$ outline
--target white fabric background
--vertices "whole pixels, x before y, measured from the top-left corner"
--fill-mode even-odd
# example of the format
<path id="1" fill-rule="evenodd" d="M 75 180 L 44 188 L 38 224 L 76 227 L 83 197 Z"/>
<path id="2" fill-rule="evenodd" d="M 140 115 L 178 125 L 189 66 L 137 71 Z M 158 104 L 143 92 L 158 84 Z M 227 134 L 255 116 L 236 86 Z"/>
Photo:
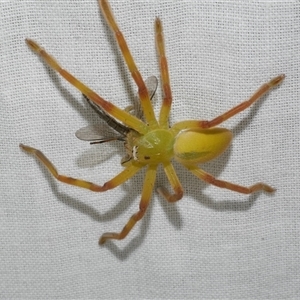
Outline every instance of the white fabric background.
<path id="1" fill-rule="evenodd" d="M 32 157 L 18 149 L 19 142 L 41 149 L 53 162 L 61 173 L 103 183 L 122 169 L 119 163 L 124 147 L 116 143 L 94 146 L 75 139 L 74 132 L 81 127 L 98 122 L 98 117 L 86 106 L 80 93 L 47 67 L 24 43 L 26 36 L 35 39 L 67 69 L 105 98 L 122 107 L 128 106 L 136 89 L 110 32 L 99 10 L 97 1 L 68 0 L 62 1 L 5 1 L 1 0 L 1 85 L 0 228 L 1 235 L 0 258 L 0 298 L 122 298 L 127 299 L 150 298 L 260 298 L 283 299 L 300 297 L 299 203 L 299 134 L 300 12 L 298 2 L 253 2 L 137 1 L 111 0 L 111 6 L 143 76 L 160 75 L 155 51 L 153 23 L 156 16 L 160 16 L 163 22 L 174 101 L 171 120 L 198 119 L 211 119 L 246 99 L 263 83 L 282 73 L 287 74 L 284 82 L 251 108 L 223 124 L 233 131 L 235 137 L 231 148 L 214 161 L 202 167 L 219 178 L 248 186 L 262 180 L 278 189 L 273 196 L 263 193 L 247 196 L 210 186 L 200 181 L 177 164 L 178 174 L 186 190 L 184 198 L 176 204 L 169 204 L 155 193 L 146 216 L 124 241 L 111 242 L 103 247 L 98 246 L 98 239 L 105 231 L 119 231 L 137 209 L 143 177 L 143 172 L 121 187 L 103 194 L 97 194 L 59 183 Z M 162 101 L 160 89 L 157 93 L 156 111 Z M 158 183 L 167 183 L 164 174 L 160 171 Z"/>

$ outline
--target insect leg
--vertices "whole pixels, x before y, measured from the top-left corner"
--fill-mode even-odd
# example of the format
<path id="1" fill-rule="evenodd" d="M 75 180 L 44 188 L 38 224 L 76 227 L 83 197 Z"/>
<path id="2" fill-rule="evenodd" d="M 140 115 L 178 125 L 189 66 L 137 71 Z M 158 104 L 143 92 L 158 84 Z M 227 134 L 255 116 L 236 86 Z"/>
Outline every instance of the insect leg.
<path id="1" fill-rule="evenodd" d="M 107 22 L 114 34 L 125 61 L 132 76 L 135 82 L 138 87 L 138 91 L 145 118 L 148 124 L 152 126 L 157 127 L 157 123 L 151 103 L 148 91 L 144 81 L 136 65 L 128 47 L 123 35 L 118 26 L 112 12 L 111 8 L 106 0 L 99 0 L 99 4 Z"/>
<path id="2" fill-rule="evenodd" d="M 163 30 L 161 20 L 158 18 L 156 18 L 155 23 L 156 43 L 157 51 L 159 56 L 162 85 L 164 96 L 162 105 L 159 118 L 159 124 L 164 127 L 168 129 L 168 120 L 172 102 L 172 95 L 169 76 L 167 59 L 165 55 L 165 48 L 163 34 Z"/>
<path id="3" fill-rule="evenodd" d="M 186 166 L 189 171 L 190 171 L 196 176 L 206 182 L 221 188 L 225 188 L 239 193 L 248 194 L 254 193 L 254 192 L 262 190 L 266 192 L 270 193 L 275 191 L 275 189 L 266 184 L 262 183 L 257 183 L 249 187 L 240 186 L 240 185 L 217 179 L 208 173 L 204 171 L 196 166 Z"/>
<path id="4" fill-rule="evenodd" d="M 45 165 L 52 175 L 58 180 L 64 183 L 88 189 L 95 192 L 103 192 L 116 187 L 120 185 L 132 177 L 140 170 L 142 166 L 135 165 L 131 164 L 129 165 L 121 172 L 116 176 L 107 182 L 102 186 L 80 179 L 65 176 L 58 173 L 55 167 L 47 157 L 39 150 L 26 145 L 20 144 L 20 147 L 25 151 L 32 154 L 39 159 L 42 164 Z"/>
<path id="5" fill-rule="evenodd" d="M 164 187 L 159 187 L 157 190 L 161 196 L 162 195 L 168 202 L 175 202 L 181 199 L 183 195 L 183 189 L 181 184 L 176 174 L 176 172 L 172 164 L 170 163 L 166 163 L 168 164 L 164 164 L 164 170 L 171 185 L 175 192 L 176 193 L 172 194 Z"/>
<path id="6" fill-rule="evenodd" d="M 120 233 L 115 233 L 111 232 L 105 233 L 102 235 L 99 241 L 99 244 L 103 244 L 105 243 L 107 239 L 115 239 L 119 240 L 124 239 L 134 226 L 144 215 L 150 202 L 156 176 L 156 172 L 157 166 L 149 165 L 145 176 L 142 194 L 139 207 L 139 211 L 133 215 L 132 216 L 124 227 Z"/>

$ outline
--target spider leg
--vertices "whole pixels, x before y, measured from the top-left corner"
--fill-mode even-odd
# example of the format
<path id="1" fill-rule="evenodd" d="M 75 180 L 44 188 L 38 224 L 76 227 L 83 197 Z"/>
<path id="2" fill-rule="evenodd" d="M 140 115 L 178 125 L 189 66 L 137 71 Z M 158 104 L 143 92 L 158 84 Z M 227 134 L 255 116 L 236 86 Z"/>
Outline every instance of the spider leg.
<path id="1" fill-rule="evenodd" d="M 159 118 L 159 124 L 163 127 L 168 128 L 168 120 L 172 102 L 172 95 L 169 76 L 167 59 L 165 55 L 165 48 L 163 34 L 163 30 L 161 20 L 157 17 L 155 23 L 156 43 L 157 51 L 159 56 L 162 85 L 164 96 Z"/>
<path id="2" fill-rule="evenodd" d="M 119 122 L 109 115 L 105 113 L 105 112 L 101 107 L 97 105 L 83 94 L 83 96 L 86 100 L 87 102 L 100 117 L 103 120 L 107 123 L 107 125 L 116 131 L 124 136 L 130 131 L 130 129 Z"/>
<path id="3" fill-rule="evenodd" d="M 239 113 L 247 108 L 268 92 L 274 87 L 281 83 L 286 75 L 282 74 L 272 79 L 267 83 L 263 84 L 249 99 L 245 101 L 221 115 L 217 117 L 210 121 L 205 121 L 189 120 L 176 123 L 173 127 L 177 130 L 182 130 L 188 128 L 211 128 L 216 126 L 220 124 L 226 120 Z"/>
<path id="4" fill-rule="evenodd" d="M 63 69 L 55 59 L 51 56 L 41 47 L 37 43 L 30 39 L 26 39 L 26 43 L 31 49 L 42 57 L 49 66 L 60 74 L 65 79 L 79 90 L 91 100 L 112 116 L 119 120 L 131 128 L 135 129 L 138 133 L 145 134 L 148 130 L 147 125 L 143 122 L 137 118 L 128 113 L 109 102 L 105 100 L 77 79 L 71 74 L 67 71 Z"/>
<path id="5" fill-rule="evenodd" d="M 103 192 L 116 187 L 120 185 L 135 175 L 143 166 L 130 164 L 121 172 L 116 176 L 107 182 L 102 186 L 80 179 L 64 176 L 66 175 L 60 175 L 57 171 L 55 167 L 47 157 L 39 150 L 26 145 L 20 144 L 20 147 L 25 151 L 32 154 L 39 159 L 42 164 L 45 165 L 52 175 L 58 180 L 64 183 L 88 189 L 95 192 Z"/>
<path id="6" fill-rule="evenodd" d="M 124 37 L 117 24 L 109 4 L 106 0 L 99 0 L 99 4 L 101 8 L 103 14 L 109 26 L 113 32 L 115 36 L 116 41 L 117 41 L 125 61 L 132 76 L 138 88 L 138 92 L 140 99 L 145 118 L 148 124 L 154 128 L 158 127 L 158 124 L 154 114 L 153 107 L 152 107 L 148 91 L 144 81 L 134 61 L 126 42 Z"/>
<path id="7" fill-rule="evenodd" d="M 175 170 L 172 164 L 170 162 L 166 164 L 164 164 L 164 170 L 171 185 L 175 192 L 176 193 L 172 194 L 164 187 L 159 187 L 157 190 L 161 196 L 162 195 L 168 202 L 175 202 L 181 199 L 183 195 L 183 189 L 181 184 L 178 178 Z"/>
<path id="8" fill-rule="evenodd" d="M 143 188 L 138 212 L 132 215 L 132 216 L 124 227 L 120 233 L 107 232 L 102 235 L 99 241 L 99 244 L 103 244 L 105 243 L 107 239 L 115 239 L 119 240 L 124 239 L 131 230 L 133 227 L 144 215 L 150 202 L 153 189 L 155 181 L 157 165 L 149 165 L 145 176 Z"/>
<path id="9" fill-rule="evenodd" d="M 204 171 L 196 166 L 193 166 L 185 165 L 186 168 L 199 178 L 208 183 L 216 186 L 221 188 L 225 188 L 239 193 L 248 194 L 254 193 L 254 192 L 262 190 L 266 192 L 270 193 L 275 191 L 275 189 L 263 183 L 257 183 L 249 187 L 246 187 L 225 181 L 217 179 L 210 174 Z"/>

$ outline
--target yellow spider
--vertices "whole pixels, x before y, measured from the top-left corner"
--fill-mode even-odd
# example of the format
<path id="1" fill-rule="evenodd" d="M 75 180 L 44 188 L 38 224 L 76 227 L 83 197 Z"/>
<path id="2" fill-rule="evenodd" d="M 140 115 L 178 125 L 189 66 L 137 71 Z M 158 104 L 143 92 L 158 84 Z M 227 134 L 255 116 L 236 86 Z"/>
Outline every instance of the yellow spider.
<path id="1" fill-rule="evenodd" d="M 173 158 L 179 162 L 197 177 L 210 184 L 241 193 L 248 194 L 261 190 L 271 193 L 276 190 L 263 183 L 257 183 L 249 187 L 242 186 L 215 178 L 198 167 L 198 164 L 212 160 L 221 154 L 229 145 L 232 139 L 232 133 L 227 129 L 215 127 L 228 119 L 246 109 L 272 88 L 282 82 L 285 76 L 283 74 L 276 77 L 264 84 L 247 100 L 212 120 L 207 121 L 195 120 L 181 121 L 170 126 L 168 121 L 172 102 L 172 96 L 161 22 L 157 17 L 155 21 L 155 37 L 160 66 L 161 80 L 163 92 L 163 100 L 158 120 L 155 117 L 148 89 L 135 63 L 124 38 L 115 20 L 107 0 L 99 0 L 102 12 L 117 41 L 128 68 L 138 88 L 138 93 L 142 110 L 142 116 L 128 112 L 131 109 L 124 110 L 105 100 L 61 67 L 58 62 L 33 40 L 25 39 L 28 46 L 43 58 L 48 65 L 84 94 L 93 107 L 97 109 L 108 124 L 123 135 L 127 156 L 122 163 L 124 169 L 117 175 L 102 186 L 83 180 L 65 176 L 58 173 L 55 167 L 42 152 L 34 148 L 20 144 L 22 149 L 36 156 L 48 169 L 57 180 L 96 192 L 103 192 L 117 187 L 132 177 L 143 167 L 147 167 L 138 213 L 133 214 L 120 233 L 104 233 L 98 243 L 103 244 L 109 239 L 115 239 L 120 240 L 126 237 L 135 224 L 144 216 L 150 201 L 156 177 L 157 165 L 162 164 L 166 175 L 174 191 L 173 195 L 164 187 L 158 188 L 158 192 L 169 202 L 179 201 L 183 195 L 183 189 L 171 162 Z M 78 137 L 82 136 L 79 131 Z"/>

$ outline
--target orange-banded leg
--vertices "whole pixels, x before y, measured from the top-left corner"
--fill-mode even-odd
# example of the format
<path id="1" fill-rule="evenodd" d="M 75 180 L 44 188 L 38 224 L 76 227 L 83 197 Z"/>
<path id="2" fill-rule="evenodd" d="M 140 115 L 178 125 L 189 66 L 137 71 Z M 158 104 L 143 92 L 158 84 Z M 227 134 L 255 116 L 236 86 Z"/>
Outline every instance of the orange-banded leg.
<path id="1" fill-rule="evenodd" d="M 172 187 L 175 192 L 176 193 L 172 194 L 164 187 L 159 187 L 157 190 L 161 196 L 162 195 L 168 202 L 175 202 L 181 199 L 183 195 L 183 189 L 181 184 L 178 178 L 175 170 L 173 166 L 169 161 L 168 163 L 164 164 L 164 170 L 170 183 Z"/>
<path id="2" fill-rule="evenodd" d="M 102 98 L 80 81 L 67 71 L 63 69 L 55 59 L 51 56 L 41 47 L 34 41 L 26 38 L 27 45 L 35 52 L 40 55 L 49 66 L 60 74 L 65 79 L 79 90 L 87 97 L 102 108 L 109 114 L 125 124 L 131 128 L 135 129 L 138 133 L 145 134 L 148 130 L 147 125 L 139 119 Z"/>
<path id="3" fill-rule="evenodd" d="M 134 226 L 144 215 L 150 202 L 155 182 L 157 165 L 149 165 L 147 170 L 146 173 L 143 186 L 142 194 L 139 207 L 139 211 L 133 215 L 132 216 L 124 227 L 120 233 L 111 233 L 113 232 L 104 233 L 101 237 L 99 241 L 99 244 L 103 244 L 105 243 L 107 239 L 115 239 L 119 240 L 124 239 Z"/>
<path id="4" fill-rule="evenodd" d="M 225 181 L 217 179 L 208 173 L 204 171 L 196 166 L 190 166 L 186 165 L 185 167 L 190 171 L 196 176 L 206 182 L 221 188 L 225 188 L 239 193 L 248 194 L 254 193 L 254 192 L 262 190 L 266 192 L 270 193 L 275 191 L 275 189 L 263 183 L 257 183 L 249 187 L 246 187 Z"/>
<path id="5" fill-rule="evenodd" d="M 95 192 L 103 192 L 116 187 L 120 185 L 135 175 L 142 167 L 141 165 L 136 165 L 130 164 L 121 172 L 116 176 L 107 182 L 102 186 L 80 179 L 78 179 L 59 174 L 55 167 L 47 157 L 39 150 L 26 145 L 20 144 L 20 147 L 25 151 L 29 153 L 34 155 L 44 165 L 45 165 L 52 175 L 58 180 L 65 183 L 83 188 L 88 189 Z"/>
<path id="6" fill-rule="evenodd" d="M 226 120 L 239 113 L 247 108 L 268 92 L 274 87 L 281 83 L 286 75 L 282 74 L 270 80 L 268 83 L 263 84 L 249 99 L 245 101 L 221 115 L 210 121 L 205 121 L 189 120 L 176 123 L 173 128 L 180 130 L 191 128 L 211 128 L 216 126 L 220 124 Z"/>
<path id="7" fill-rule="evenodd" d="M 99 4 L 101 8 L 103 14 L 109 26 L 113 32 L 115 36 L 117 42 L 130 72 L 138 88 L 138 93 L 140 98 L 141 104 L 145 118 L 148 124 L 154 128 L 158 127 L 158 124 L 154 114 L 153 107 L 152 107 L 148 91 L 144 81 L 136 65 L 132 56 L 122 33 L 118 27 L 109 4 L 106 0 L 99 0 Z"/>
<path id="8" fill-rule="evenodd" d="M 164 95 L 162 106 L 160 111 L 159 122 L 160 126 L 164 128 L 169 128 L 168 122 L 169 114 L 171 108 L 172 100 L 172 95 L 169 76 L 167 59 L 165 55 L 165 49 L 162 24 L 160 19 L 156 18 L 155 24 L 156 44 L 157 50 L 159 57 L 162 86 Z"/>

